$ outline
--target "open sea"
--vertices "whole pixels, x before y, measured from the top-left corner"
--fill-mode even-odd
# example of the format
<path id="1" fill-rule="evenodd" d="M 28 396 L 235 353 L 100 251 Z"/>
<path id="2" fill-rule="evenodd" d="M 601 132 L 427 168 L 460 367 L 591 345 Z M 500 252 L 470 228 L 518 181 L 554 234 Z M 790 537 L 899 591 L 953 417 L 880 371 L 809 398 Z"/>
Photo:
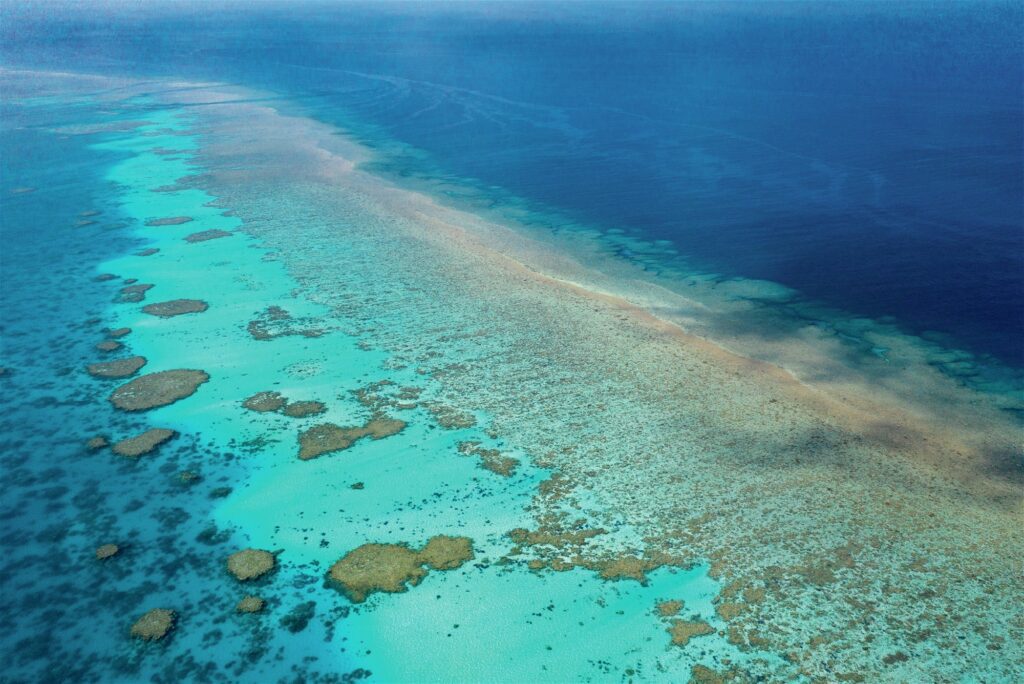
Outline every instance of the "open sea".
<path id="1" fill-rule="evenodd" d="M 0 681 L 471 681 L 769 681 L 1018 682 L 1024 680 L 1024 544 L 1024 6 L 1016 2 L 204 2 L 13 2 L 0 5 L 0 547 Z"/>

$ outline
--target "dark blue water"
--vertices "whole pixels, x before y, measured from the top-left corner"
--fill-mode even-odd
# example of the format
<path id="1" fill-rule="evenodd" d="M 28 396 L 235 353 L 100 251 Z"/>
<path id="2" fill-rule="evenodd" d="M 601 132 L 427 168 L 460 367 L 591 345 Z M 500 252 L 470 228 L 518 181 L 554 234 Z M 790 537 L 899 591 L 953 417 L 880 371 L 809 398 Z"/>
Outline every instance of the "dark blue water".
<path id="1" fill-rule="evenodd" d="M 668 239 L 696 262 L 723 273 L 779 281 L 823 302 L 869 316 L 894 316 L 908 331 L 944 331 L 960 345 L 1024 366 L 1024 171 L 1023 156 L 1024 8 L 1018 3 L 836 3 L 511 4 L 437 5 L 391 3 L 374 6 L 332 3 L 277 6 L 150 4 L 144 9 L 69 7 L 58 13 L 5 5 L 2 26 L 5 64 L 228 80 L 298 97 L 318 118 L 351 126 L 355 122 L 429 153 L 422 159 L 397 161 L 491 185 L 598 226 L 631 228 L 652 239 Z"/>

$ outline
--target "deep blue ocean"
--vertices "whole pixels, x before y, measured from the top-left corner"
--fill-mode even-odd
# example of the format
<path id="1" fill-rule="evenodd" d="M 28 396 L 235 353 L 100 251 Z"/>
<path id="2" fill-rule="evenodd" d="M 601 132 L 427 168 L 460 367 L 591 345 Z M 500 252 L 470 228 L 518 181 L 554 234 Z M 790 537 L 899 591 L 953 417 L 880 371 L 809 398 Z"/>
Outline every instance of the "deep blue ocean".
<path id="1" fill-rule="evenodd" d="M 954 344 L 1024 366 L 1024 324 L 1023 7 L 1017 2 L 858 2 L 772 3 L 380 3 L 231 4 L 147 3 L 142 8 L 115 3 L 5 3 L 1 37 L 6 65 L 184 77 L 236 82 L 296 98 L 317 118 L 397 140 L 426 154 L 399 159 L 403 173 L 444 174 L 516 196 L 602 228 L 625 228 L 651 239 L 670 240 L 689 259 L 719 273 L 779 281 L 820 302 L 872 317 L 892 316 L 911 333 L 948 333 Z"/>

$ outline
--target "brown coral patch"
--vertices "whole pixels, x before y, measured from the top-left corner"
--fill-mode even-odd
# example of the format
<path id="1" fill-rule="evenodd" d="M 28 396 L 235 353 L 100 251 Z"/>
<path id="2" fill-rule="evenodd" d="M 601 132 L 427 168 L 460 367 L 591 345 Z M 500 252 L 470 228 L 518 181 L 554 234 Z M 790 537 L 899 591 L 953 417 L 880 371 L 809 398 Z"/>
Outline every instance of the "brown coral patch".
<path id="1" fill-rule="evenodd" d="M 248 548 L 230 555 L 227 560 L 228 571 L 240 581 L 246 581 L 258 578 L 268 573 L 274 569 L 276 562 L 274 554 L 268 551 L 258 549 Z"/>
<path id="2" fill-rule="evenodd" d="M 691 675 L 690 684 L 723 684 L 734 679 L 732 672 L 723 675 L 716 671 L 700 664 L 695 664 L 691 670 Z"/>
<path id="3" fill-rule="evenodd" d="M 105 448 L 109 443 L 105 436 L 98 435 L 89 439 L 86 443 L 87 448 L 94 451 Z"/>
<path id="4" fill-rule="evenodd" d="M 609 580 L 632 579 L 646 585 L 647 579 L 646 573 L 664 566 L 686 566 L 685 560 L 679 557 L 655 551 L 649 551 L 640 557 L 629 554 L 625 554 L 615 557 L 597 560 L 580 559 L 577 564 L 598 571 L 601 578 Z"/>
<path id="5" fill-rule="evenodd" d="M 472 547 L 472 540 L 466 537 L 455 537 L 444 535 L 438 535 L 428 540 L 427 544 L 421 550 L 419 556 L 422 562 L 431 568 L 437 570 L 446 570 L 453 569 L 474 558 L 474 553 Z"/>
<path id="6" fill-rule="evenodd" d="M 136 256 L 145 257 L 153 255 L 159 252 L 159 248 L 147 248 L 135 253 Z"/>
<path id="7" fill-rule="evenodd" d="M 324 334 L 323 330 L 313 327 L 311 319 L 297 319 L 284 309 L 275 305 L 269 307 L 253 320 L 247 324 L 247 330 L 254 339 L 262 341 L 268 341 L 278 337 L 296 335 L 308 337 L 318 337 Z"/>
<path id="8" fill-rule="evenodd" d="M 632 579 L 642 583 L 646 582 L 646 571 L 651 568 L 647 560 L 630 555 L 626 555 L 609 560 L 593 562 L 594 568 L 598 570 L 600 576 L 604 579 L 614 580 L 623 579 Z"/>
<path id="9" fill-rule="evenodd" d="M 162 639 L 173 629 L 176 617 L 175 611 L 167 609 L 152 609 L 139 618 L 131 627 L 131 636 L 148 641 L 156 641 Z"/>
<path id="10" fill-rule="evenodd" d="M 569 547 L 581 547 L 590 539 L 605 533 L 605 529 L 579 529 L 567 530 L 559 529 L 549 526 L 542 526 L 539 530 L 533 531 L 522 528 L 517 528 L 508 532 L 507 536 L 515 543 L 522 546 L 548 546 L 558 549 Z"/>
<path id="11" fill-rule="evenodd" d="M 660 617 L 671 617 L 676 615 L 683 609 L 684 603 L 678 600 L 669 600 L 657 604 L 656 607 L 657 612 Z"/>
<path id="12" fill-rule="evenodd" d="M 122 303 L 137 303 L 143 301 L 146 292 L 154 286 L 153 284 L 141 283 L 137 283 L 122 287 L 115 301 Z"/>
<path id="13" fill-rule="evenodd" d="M 202 370 L 177 369 L 143 375 L 116 389 L 110 396 L 110 400 L 116 408 L 127 411 L 140 411 L 170 404 L 192 395 L 199 387 L 209 379 L 209 375 Z"/>
<path id="14" fill-rule="evenodd" d="M 147 305 L 142 308 L 142 311 L 148 314 L 165 318 L 187 314 L 204 312 L 208 309 L 208 305 L 205 301 L 192 299 L 176 299 Z"/>
<path id="15" fill-rule="evenodd" d="M 352 445 L 359 437 L 354 434 L 361 428 L 343 428 L 330 423 L 323 423 L 310 428 L 299 435 L 299 458 L 303 460 L 309 460 L 325 454 L 346 449 Z"/>
<path id="16" fill-rule="evenodd" d="M 279 410 L 285 405 L 286 400 L 280 393 L 272 391 L 261 391 L 249 397 L 243 401 L 243 407 L 250 410 L 258 412 L 274 412 Z"/>
<path id="17" fill-rule="evenodd" d="M 330 423 L 318 424 L 299 434 L 299 459 L 309 460 L 325 454 L 346 449 L 360 439 L 367 437 L 374 439 L 381 439 L 398 433 L 407 425 L 404 421 L 376 415 L 363 426 L 343 428 Z"/>
<path id="18" fill-rule="evenodd" d="M 667 630 L 671 636 L 671 644 L 682 647 L 686 645 L 693 638 L 712 634 L 716 632 L 711 626 L 704 622 L 692 622 L 678 619 L 672 621 L 670 626 Z"/>
<path id="19" fill-rule="evenodd" d="M 265 603 L 264 599 L 254 596 L 245 596 L 236 606 L 236 611 L 240 613 L 257 613 L 263 610 Z"/>
<path id="20" fill-rule="evenodd" d="M 736 618 L 745 610 L 745 606 L 741 603 L 731 602 L 725 602 L 719 604 L 716 609 L 718 614 L 723 620 L 730 621 Z"/>
<path id="21" fill-rule="evenodd" d="M 124 336 L 130 333 L 132 329 L 125 327 L 116 329 L 108 330 L 106 335 L 110 338 L 119 338 Z"/>
<path id="22" fill-rule="evenodd" d="M 183 216 L 179 216 L 175 217 L 171 217 L 150 219 L 145 222 L 145 225 L 153 227 L 179 225 L 193 221 L 193 217 Z"/>
<path id="23" fill-rule="evenodd" d="M 148 362 L 143 356 L 135 356 L 116 360 L 91 364 L 86 368 L 89 374 L 95 377 L 108 378 L 124 378 L 133 375 Z"/>
<path id="24" fill-rule="evenodd" d="M 439 535 L 430 539 L 418 553 L 405 544 L 365 544 L 351 551 L 330 568 L 327 579 L 329 585 L 339 589 L 352 601 L 358 603 L 364 601 L 368 595 L 375 592 L 398 593 L 406 591 L 408 587 L 417 585 L 428 573 L 424 565 L 436 570 L 452 570 L 474 558 L 472 542 L 469 538 Z"/>
<path id="25" fill-rule="evenodd" d="M 116 544 L 110 543 L 99 546 L 95 551 L 95 556 L 97 560 L 106 560 L 118 554 L 120 549 Z"/>
<path id="26" fill-rule="evenodd" d="M 152 428 L 134 437 L 120 441 L 113 445 L 112 450 L 116 454 L 127 457 L 137 457 L 152 451 L 162 444 L 175 437 L 177 433 L 173 430 L 162 428 Z"/>
<path id="27" fill-rule="evenodd" d="M 462 412 L 448 405 L 438 402 L 431 402 L 424 405 L 433 416 L 439 426 L 445 429 L 464 429 L 472 427 L 476 425 L 476 418 L 471 414 Z"/>
<path id="28" fill-rule="evenodd" d="M 463 442 L 458 444 L 458 451 L 465 455 L 476 455 L 480 460 L 480 467 L 484 468 L 504 477 L 512 476 L 516 467 L 520 464 L 519 460 L 502 454 L 499 450 L 483 448 L 479 442 Z"/>
<path id="29" fill-rule="evenodd" d="M 382 439 L 398 433 L 406 427 L 406 422 L 398 419 L 394 419 L 384 416 L 375 416 L 365 424 L 362 429 L 366 435 L 374 439 Z"/>
<path id="30" fill-rule="evenodd" d="M 301 418 L 321 414 L 326 410 L 326 406 L 322 402 L 316 401 L 298 401 L 289 403 L 282 408 L 282 413 L 290 417 L 297 418 Z"/>
<path id="31" fill-rule="evenodd" d="M 853 568 L 855 564 L 853 554 L 859 548 L 851 543 L 834 549 L 831 553 L 794 568 L 796 572 L 804 577 L 808 583 L 820 586 L 833 583 L 837 579 L 835 573 L 840 570 Z"/>
<path id="32" fill-rule="evenodd" d="M 112 340 L 105 340 L 96 344 L 95 348 L 100 351 L 107 352 L 115 351 L 121 348 L 123 345 L 119 342 Z"/>
<path id="33" fill-rule="evenodd" d="M 743 594 L 744 600 L 749 603 L 759 603 L 763 601 L 766 593 L 764 588 L 758 587 L 749 587 L 743 590 Z"/>
<path id="34" fill-rule="evenodd" d="M 211 229 L 190 234 L 184 238 L 186 242 L 193 243 L 197 243 L 231 236 L 234 233 L 218 229 Z"/>
<path id="35" fill-rule="evenodd" d="M 351 551 L 333 565 L 328 572 L 329 583 L 341 589 L 350 600 L 357 603 L 364 601 L 370 593 L 376 592 L 399 593 L 407 590 L 407 584 L 416 585 L 426 576 L 427 570 L 423 568 L 418 553 L 407 546 L 399 544 L 380 544 L 370 543 L 361 546 Z"/>

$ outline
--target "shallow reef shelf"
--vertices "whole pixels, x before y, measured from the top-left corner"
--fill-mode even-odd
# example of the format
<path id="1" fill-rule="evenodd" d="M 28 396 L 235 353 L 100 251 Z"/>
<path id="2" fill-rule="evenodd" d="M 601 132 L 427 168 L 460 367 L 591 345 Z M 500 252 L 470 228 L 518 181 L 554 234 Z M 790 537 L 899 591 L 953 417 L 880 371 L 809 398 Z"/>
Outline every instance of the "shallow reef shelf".
<path id="1" fill-rule="evenodd" d="M 768 361 L 736 354 L 750 338 L 717 345 L 649 305 L 660 290 L 624 266 L 587 270 L 607 252 L 577 234 L 580 252 L 555 251 L 532 230 L 476 215 L 371 173 L 373 153 L 321 123 L 277 111 L 238 89 L 206 84 L 124 82 L 8 73 L 19 129 L 4 129 L 4 146 L 27 145 L 44 152 L 9 175 L 4 233 L 31 231 L 43 204 L 73 203 L 47 218 L 59 238 L 20 236 L 18 271 L 4 297 L 21 316 L 5 329 L 4 427 L 12 445 L 32 459 L 4 456 L 11 476 L 5 540 L 18 615 L 2 636 L 14 679 L 38 679 L 48 672 L 79 680 L 348 678 L 386 681 L 887 680 L 1013 681 L 1022 668 L 1019 573 L 1020 481 L 996 448 L 1008 433 L 993 429 L 981 438 L 955 422 L 943 432 L 921 432 L 911 410 L 895 425 L 865 419 L 860 403 L 831 400 L 830 390 L 860 387 L 859 365 L 815 388 Z M 769 285 L 714 282 L 715 297 L 685 310 L 701 333 L 722 332 L 721 303 L 768 297 Z M 836 368 L 849 360 L 829 338 L 794 322 L 770 342 L 781 350 L 788 335 Z M 92 174 L 43 168 L 62 153 Z M 51 560 L 57 554 L 77 561 L 56 577 Z M 913 347 L 896 340 L 885 347 L 906 356 Z M 62 427 L 56 436 L 37 429 L 40 420 Z M 920 387 L 949 387 L 929 374 Z"/>

